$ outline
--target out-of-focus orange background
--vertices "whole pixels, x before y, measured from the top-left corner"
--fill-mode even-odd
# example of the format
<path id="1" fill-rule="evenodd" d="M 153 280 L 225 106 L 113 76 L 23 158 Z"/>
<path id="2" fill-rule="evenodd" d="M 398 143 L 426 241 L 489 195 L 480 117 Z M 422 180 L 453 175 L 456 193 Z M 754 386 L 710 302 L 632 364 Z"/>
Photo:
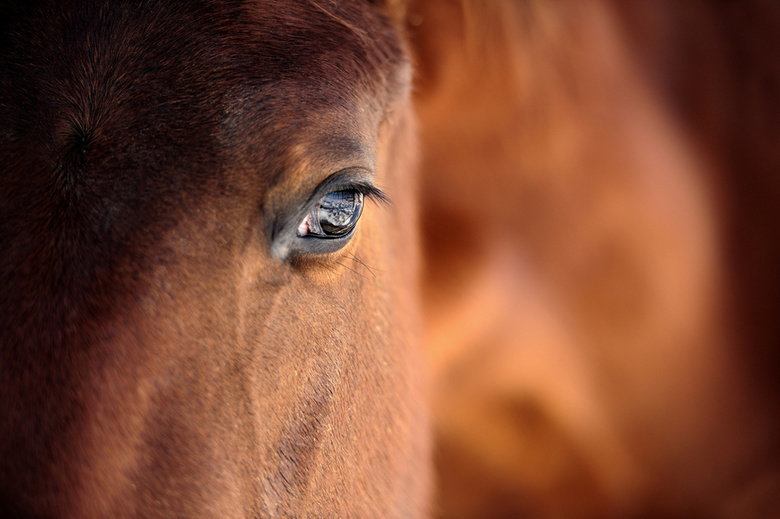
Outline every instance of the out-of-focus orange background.
<path id="1" fill-rule="evenodd" d="M 418 0 L 406 8 L 407 29 L 416 69 L 415 98 L 421 141 L 422 217 L 426 266 L 424 287 L 438 474 L 437 515 L 443 518 L 619 518 L 648 517 L 780 518 L 779 398 L 780 330 L 780 3 L 773 1 L 709 2 L 701 0 Z"/>

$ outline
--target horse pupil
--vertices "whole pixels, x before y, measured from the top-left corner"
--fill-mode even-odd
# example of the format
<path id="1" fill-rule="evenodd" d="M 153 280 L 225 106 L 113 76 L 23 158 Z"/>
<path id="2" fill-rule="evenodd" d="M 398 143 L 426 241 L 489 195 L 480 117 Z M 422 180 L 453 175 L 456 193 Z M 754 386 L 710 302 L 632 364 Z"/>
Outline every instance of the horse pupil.
<path id="1" fill-rule="evenodd" d="M 362 212 L 363 198 L 362 193 L 352 190 L 338 191 L 330 193 L 324 197 L 318 211 L 318 216 L 321 229 L 328 235 L 335 236 L 340 236 L 348 233 L 355 226 Z"/>

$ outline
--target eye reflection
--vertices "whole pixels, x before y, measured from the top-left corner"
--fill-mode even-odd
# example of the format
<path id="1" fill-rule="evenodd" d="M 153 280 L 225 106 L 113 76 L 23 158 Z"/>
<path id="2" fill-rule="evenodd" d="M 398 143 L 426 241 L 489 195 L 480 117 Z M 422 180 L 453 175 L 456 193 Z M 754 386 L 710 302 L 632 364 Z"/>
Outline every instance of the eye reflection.
<path id="1" fill-rule="evenodd" d="M 342 237 L 350 233 L 356 225 L 362 213 L 364 198 L 362 193 L 354 189 L 331 192 L 327 194 L 313 207 L 311 211 L 298 226 L 297 233 L 299 237 L 336 238 Z"/>

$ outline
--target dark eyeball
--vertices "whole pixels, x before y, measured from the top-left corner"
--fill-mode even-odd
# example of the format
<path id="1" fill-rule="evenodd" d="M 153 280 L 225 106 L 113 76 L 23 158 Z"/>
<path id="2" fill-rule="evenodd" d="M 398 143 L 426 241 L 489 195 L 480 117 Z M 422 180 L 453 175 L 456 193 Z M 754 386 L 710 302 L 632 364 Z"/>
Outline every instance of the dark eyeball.
<path id="1" fill-rule="evenodd" d="M 363 194 L 357 190 L 349 189 L 328 193 L 319 201 L 299 224 L 297 230 L 297 236 L 302 237 L 313 237 L 325 239 L 338 238 L 348 235 L 355 227 L 362 213 L 364 198 Z"/>

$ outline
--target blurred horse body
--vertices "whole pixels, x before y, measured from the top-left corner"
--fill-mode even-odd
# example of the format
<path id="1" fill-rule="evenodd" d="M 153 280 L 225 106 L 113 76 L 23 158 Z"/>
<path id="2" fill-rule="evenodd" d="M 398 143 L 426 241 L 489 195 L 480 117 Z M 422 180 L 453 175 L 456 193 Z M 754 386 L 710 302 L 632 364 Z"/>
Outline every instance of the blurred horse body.
<path id="1" fill-rule="evenodd" d="M 507 0 L 172 2 L 0 2 L 0 396 L 0 517 L 333 517 L 554 518 L 780 518 L 778 350 L 780 183 L 779 9 L 775 2 Z M 331 185 L 374 193 L 381 186 L 393 203 L 380 207 L 368 201 L 359 225 L 340 249 L 302 249 L 297 218 Z M 429 419 L 434 431 L 435 497 L 430 505 Z M 425 391 L 423 352 L 427 353 L 429 392 Z"/>
<path id="2" fill-rule="evenodd" d="M 412 3 L 408 24 L 418 69 L 415 103 L 421 131 L 422 220 L 426 267 L 424 289 L 429 357 L 432 371 L 441 517 L 780 517 L 780 474 L 778 417 L 780 212 L 780 61 L 773 49 L 780 47 L 780 7 L 775 3 L 557 1 L 491 2 L 431 0 Z"/>

